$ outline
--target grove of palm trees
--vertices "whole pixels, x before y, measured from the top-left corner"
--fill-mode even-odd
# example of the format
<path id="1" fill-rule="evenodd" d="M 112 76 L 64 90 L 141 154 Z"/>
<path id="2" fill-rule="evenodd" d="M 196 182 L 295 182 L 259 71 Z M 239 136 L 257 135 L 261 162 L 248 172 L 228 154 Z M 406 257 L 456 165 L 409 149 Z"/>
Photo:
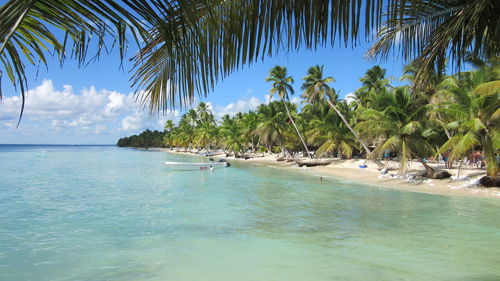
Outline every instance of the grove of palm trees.
<path id="1" fill-rule="evenodd" d="M 496 60 L 477 64 L 469 71 L 464 71 L 451 75 L 436 72 L 427 83 L 418 86 L 413 83 L 415 76 L 412 65 L 407 66 L 402 80 L 406 81 L 406 86 L 392 86 L 383 69 L 377 66 L 368 70 L 360 80 L 362 86 L 352 94 L 343 99 L 339 98 L 333 84 L 335 80 L 331 73 L 323 73 L 323 66 L 311 66 L 301 80 L 287 76 L 287 68 L 279 65 L 271 69 L 266 81 L 270 83 L 270 94 L 278 94 L 278 99 L 259 106 L 255 111 L 241 112 L 233 116 L 225 115 L 218 121 L 207 105 L 203 102 L 183 114 L 176 126 L 170 119 L 165 125 L 163 146 L 174 148 L 180 151 L 223 151 L 236 157 L 255 157 L 264 153 L 275 153 L 292 160 L 308 157 L 348 159 L 358 157 L 374 161 L 383 169 L 382 159 L 390 155 L 399 162 L 399 173 L 407 173 L 411 162 L 418 162 L 425 167 L 425 175 L 430 178 L 438 178 L 444 176 L 427 164 L 442 157 L 447 163 L 460 167 L 467 165 L 485 166 L 488 177 L 483 178 L 484 185 L 498 185 L 500 142 L 500 66 Z M 302 100 L 301 104 L 293 104 L 288 100 L 300 86 Z"/>

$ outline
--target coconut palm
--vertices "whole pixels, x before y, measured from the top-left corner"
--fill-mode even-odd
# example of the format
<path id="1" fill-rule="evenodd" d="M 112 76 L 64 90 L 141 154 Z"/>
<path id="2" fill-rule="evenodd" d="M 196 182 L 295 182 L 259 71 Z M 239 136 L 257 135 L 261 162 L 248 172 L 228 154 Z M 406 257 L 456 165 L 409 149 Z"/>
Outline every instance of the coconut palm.
<path id="1" fill-rule="evenodd" d="M 378 66 L 374 66 L 368 70 L 367 71 L 364 76 L 360 78 L 360 82 L 362 82 L 363 87 L 362 87 L 366 92 L 375 91 L 375 92 L 383 89 L 389 86 L 389 80 L 385 78 L 386 70 L 377 65 Z"/>
<path id="2" fill-rule="evenodd" d="M 370 53 L 385 56 L 393 49 L 400 51 L 408 61 L 417 56 L 428 66 L 434 64 L 441 65 L 443 56 L 448 56 L 460 63 L 469 50 L 481 58 L 494 57 L 499 51 L 497 26 L 500 4 L 495 0 L 466 1 L 396 0 L 336 1 L 332 0 L 312 1 L 240 0 L 214 1 L 198 0 L 154 1 L 132 0 L 128 1 L 110 0 L 10 0 L 0 7 L 0 39 L 0 59 L 4 70 L 11 82 L 19 87 L 23 100 L 27 90 L 26 64 L 47 63 L 46 54 L 54 52 L 62 61 L 69 55 L 84 65 L 87 58 L 98 58 L 102 51 L 107 49 L 107 38 L 116 38 L 122 58 L 126 55 L 126 48 L 129 38 L 138 43 L 140 49 L 132 58 L 135 64 L 132 84 L 144 92 L 141 101 L 149 103 L 151 109 L 164 109 L 179 103 L 191 103 L 195 95 L 205 95 L 214 88 L 215 83 L 244 65 L 273 54 L 306 48 L 314 49 L 329 42 L 333 46 L 337 37 L 346 44 L 356 41 L 362 29 L 367 37 L 380 27 L 384 19 L 385 25 L 381 32 L 381 38 Z M 89 53 L 89 46 L 98 46 L 96 54 Z"/>
<path id="3" fill-rule="evenodd" d="M 277 145 L 281 147 L 284 153 L 285 149 L 285 143 L 288 133 L 289 128 L 288 125 L 288 117 L 286 113 L 284 113 L 284 106 L 282 102 L 272 101 L 268 105 L 262 104 L 257 108 L 257 113 L 259 117 L 259 123 L 255 129 L 255 133 L 259 138 L 261 144 L 267 147 L 270 153 L 273 145 Z"/>
<path id="4" fill-rule="evenodd" d="M 167 120 L 164 126 L 164 130 L 167 132 L 171 132 L 175 127 L 175 125 L 173 121 L 171 120 Z"/>
<path id="5" fill-rule="evenodd" d="M 181 119 L 181 120 L 183 119 L 192 126 L 198 126 L 200 122 L 199 116 L 197 111 L 194 109 L 189 109 Z"/>
<path id="6" fill-rule="evenodd" d="M 175 140 L 176 146 L 180 146 L 186 148 L 186 149 L 191 147 L 193 143 L 195 135 L 195 131 L 196 119 L 193 120 L 194 117 L 192 113 L 194 111 L 190 110 L 189 111 L 181 116 L 178 127 L 180 131 Z M 191 115 L 188 114 L 191 112 Z"/>
<path id="7" fill-rule="evenodd" d="M 425 168 L 427 177 L 434 178 L 434 169 L 426 164 L 424 159 L 436 153 L 433 146 L 427 141 L 423 134 L 425 127 L 424 121 L 425 111 L 425 107 L 415 107 L 408 87 L 398 87 L 393 90 L 381 92 L 379 100 L 384 100 L 386 105 L 378 108 L 361 108 L 359 117 L 362 119 L 355 127 L 364 135 L 369 138 L 376 139 L 381 139 L 382 141 L 373 151 L 373 157 L 379 156 L 387 150 L 398 152 L 400 156 L 400 173 L 404 173 L 408 171 L 410 160 L 416 158 Z"/>
<path id="8" fill-rule="evenodd" d="M 242 132 L 248 144 L 249 143 L 250 143 L 250 147 L 252 152 L 255 152 L 256 137 L 255 131 L 257 127 L 258 123 L 258 119 L 259 117 L 257 113 L 253 111 L 249 111 L 248 113 L 244 114 L 244 115 L 241 120 L 242 120 Z"/>
<path id="9" fill-rule="evenodd" d="M 306 99 L 310 104 L 314 104 L 322 101 L 326 101 L 329 105 L 340 117 L 344 123 L 347 128 L 349 129 L 356 139 L 363 147 L 369 156 L 371 152 L 366 143 L 361 139 L 356 131 L 352 128 L 347 120 L 340 110 L 335 106 L 337 96 L 332 88 L 328 84 L 335 81 L 333 77 L 329 77 L 323 78 L 323 66 L 316 65 L 308 69 L 307 75 L 303 78 L 304 82 L 301 88 L 304 91 L 302 97 Z"/>
<path id="10" fill-rule="evenodd" d="M 450 97 L 444 92 L 440 91 L 442 81 L 447 77 L 443 71 L 437 71 L 433 68 L 428 69 L 426 76 L 426 82 L 424 83 L 417 84 L 417 76 L 419 69 L 417 60 L 405 66 L 404 69 L 404 74 L 401 78 L 401 80 L 406 80 L 410 82 L 412 86 L 411 89 L 412 93 L 415 97 L 414 99 L 416 104 L 423 106 L 429 104 L 435 107 Z M 445 125 L 446 122 L 440 112 L 432 111 L 429 114 L 429 118 L 437 122 L 445 132 L 447 139 L 451 139 L 452 133 Z"/>
<path id="11" fill-rule="evenodd" d="M 227 149 L 233 152 L 236 158 L 240 154 L 243 149 L 242 140 L 243 139 L 242 135 L 242 131 L 235 118 L 231 118 L 227 115 L 226 115 L 222 123 L 221 127 L 222 145 Z"/>
<path id="12" fill-rule="evenodd" d="M 200 122 L 202 122 L 215 123 L 215 119 L 213 113 L 212 113 L 208 104 L 204 102 L 200 102 L 196 108 L 195 109 L 196 112 Z"/>
<path id="13" fill-rule="evenodd" d="M 418 4 L 412 1 L 404 1 L 394 2 L 394 6 L 387 11 L 388 19 L 378 32 L 379 37 L 368 52 L 368 55 L 384 58 L 397 46 L 402 46 L 399 50 L 404 60 L 417 60 L 416 85 L 425 84 L 428 79 L 429 69 L 433 68 L 438 72 L 444 69 L 447 58 L 452 58 L 454 63 L 459 67 L 467 58 L 470 51 L 482 59 L 492 58 L 497 56 L 500 50 L 498 27 L 500 23 L 498 16 L 500 12 L 500 2 L 493 0 L 487 0 L 469 1 L 465 0 L 447 1 L 441 1 L 423 0 Z M 397 19 L 398 14 L 402 16 Z"/>
<path id="14" fill-rule="evenodd" d="M 366 71 L 363 77 L 360 78 L 360 82 L 362 83 L 362 87 L 358 89 L 353 93 L 351 107 L 355 109 L 359 106 L 367 107 L 371 95 L 375 95 L 379 91 L 385 90 L 387 87 L 391 87 L 389 83 L 389 79 L 386 79 L 385 76 L 386 70 L 378 66 L 374 66 Z"/>
<path id="15" fill-rule="evenodd" d="M 295 94 L 292 85 L 291 85 L 294 81 L 292 77 L 287 75 L 287 71 L 286 67 L 279 66 L 275 66 L 270 72 L 268 77 L 266 78 L 266 82 L 272 82 L 272 87 L 270 93 L 271 97 L 277 93 L 284 106 L 288 116 L 297 134 L 301 141 L 306 152 L 308 157 L 312 158 L 311 154 L 310 154 L 306 143 L 295 122 L 291 115 L 286 102 L 289 101 L 289 96 Z"/>
<path id="16" fill-rule="evenodd" d="M 216 125 L 209 122 L 203 122 L 195 129 L 195 133 L 194 142 L 196 146 L 201 148 L 205 148 L 207 152 L 209 152 L 211 144 L 213 143 L 216 135 Z"/>
<path id="17" fill-rule="evenodd" d="M 349 130 L 342 121 L 339 116 L 324 100 L 323 102 L 312 105 L 310 104 L 305 106 L 303 112 L 309 122 L 309 128 L 306 133 L 306 136 L 312 144 L 318 146 L 315 154 L 322 156 L 330 154 L 336 151 L 342 158 L 344 157 L 351 158 L 354 148 L 356 148 L 355 140 Z"/>
<path id="18" fill-rule="evenodd" d="M 481 146 L 486 160 L 488 176 L 496 178 L 499 171 L 496 155 L 500 150 L 500 70 L 497 65 L 497 69 L 482 68 L 476 71 L 461 73 L 454 77 L 450 77 L 440 84 L 443 88 L 442 92 L 451 95 L 452 99 L 446 102 L 442 102 L 435 111 L 439 112 L 449 119 L 454 121 L 448 123 L 447 126 L 457 131 L 457 134 L 452 137 L 440 148 L 440 152 L 450 151 L 450 161 L 457 160 L 469 155 L 475 148 Z"/>

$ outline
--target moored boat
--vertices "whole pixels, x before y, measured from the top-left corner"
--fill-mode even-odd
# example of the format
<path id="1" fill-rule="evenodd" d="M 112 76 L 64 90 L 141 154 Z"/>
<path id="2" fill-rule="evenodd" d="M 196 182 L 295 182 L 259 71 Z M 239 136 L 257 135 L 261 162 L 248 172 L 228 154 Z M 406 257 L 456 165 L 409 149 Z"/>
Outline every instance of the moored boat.
<path id="1" fill-rule="evenodd" d="M 229 167 L 231 166 L 229 162 L 228 162 L 223 159 L 222 159 L 218 161 L 220 162 L 209 162 L 199 163 L 193 162 L 195 163 L 187 162 L 173 162 L 165 161 L 164 164 L 168 167 L 172 169 L 179 170 L 208 170 L 218 168 L 222 168 Z"/>

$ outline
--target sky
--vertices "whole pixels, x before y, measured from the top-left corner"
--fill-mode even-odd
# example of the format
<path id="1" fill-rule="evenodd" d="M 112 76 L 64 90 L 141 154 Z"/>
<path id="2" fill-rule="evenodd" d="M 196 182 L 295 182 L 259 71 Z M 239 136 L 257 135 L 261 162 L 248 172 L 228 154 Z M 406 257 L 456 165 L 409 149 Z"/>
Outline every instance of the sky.
<path id="1" fill-rule="evenodd" d="M 177 121 L 184 111 L 178 108 L 169 110 L 163 114 L 150 115 L 147 108 L 137 101 L 129 82 L 131 65 L 125 60 L 123 69 L 119 68 L 120 63 L 117 51 L 107 55 L 103 55 L 98 62 L 93 62 L 82 68 L 78 67 L 76 61 L 67 60 L 62 69 L 55 58 L 49 61 L 48 70 L 43 66 L 39 68 L 28 66 L 29 90 L 23 117 L 18 129 L 16 127 L 21 107 L 21 100 L 18 92 L 14 89 L 5 75 L 2 79 L 3 98 L 0 102 L 0 144 L 115 144 L 119 138 L 139 133 L 145 129 L 162 130 L 166 120 L 171 119 Z M 403 63 L 395 57 L 385 62 L 367 60 L 364 55 L 370 44 L 363 42 L 355 48 L 329 47 L 290 53 L 283 53 L 245 67 L 218 83 L 214 91 L 205 98 L 196 98 L 194 106 L 200 101 L 208 102 L 217 117 L 255 109 L 259 104 L 268 102 L 270 85 L 265 79 L 270 69 L 276 65 L 288 67 L 288 72 L 294 79 L 295 96 L 291 101 L 299 103 L 301 79 L 305 76 L 308 67 L 319 64 L 324 66 L 325 75 L 334 77 L 336 82 L 331 85 L 344 97 L 361 86 L 359 79 L 371 66 L 380 65 L 388 70 L 386 74 L 397 85 L 402 72 Z M 133 52 L 128 52 L 129 58 Z"/>

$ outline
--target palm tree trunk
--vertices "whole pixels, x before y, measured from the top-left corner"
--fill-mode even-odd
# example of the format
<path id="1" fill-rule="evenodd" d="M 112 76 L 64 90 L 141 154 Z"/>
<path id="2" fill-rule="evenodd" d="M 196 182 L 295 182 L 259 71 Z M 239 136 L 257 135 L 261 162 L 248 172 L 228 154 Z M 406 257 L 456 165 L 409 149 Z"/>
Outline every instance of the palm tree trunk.
<path id="1" fill-rule="evenodd" d="M 422 158 L 418 157 L 417 156 L 418 161 L 423 165 L 425 169 L 427 179 L 428 178 L 433 178 L 434 176 L 434 169 L 427 164 Z"/>
<path id="2" fill-rule="evenodd" d="M 448 140 L 451 139 L 451 135 L 449 131 L 443 126 L 443 128 L 448 139 Z M 443 120 L 439 112 L 438 111 L 437 115 L 440 120 Z"/>
<path id="3" fill-rule="evenodd" d="M 367 159 L 370 154 L 371 154 L 371 150 L 368 147 L 365 142 L 361 140 L 361 139 L 354 129 L 351 127 L 347 121 L 344 116 L 331 101 L 327 99 L 327 101 L 332 109 L 339 115 L 345 124 L 353 134 L 357 140 L 363 147 L 367 153 Z"/>
<path id="4" fill-rule="evenodd" d="M 310 154 L 306 144 L 295 123 L 293 118 L 292 118 L 288 108 L 285 101 L 283 99 L 283 103 L 287 112 L 288 116 L 290 119 L 301 141 L 302 142 L 305 149 L 307 153 L 307 156 L 312 159 L 312 156 Z"/>

